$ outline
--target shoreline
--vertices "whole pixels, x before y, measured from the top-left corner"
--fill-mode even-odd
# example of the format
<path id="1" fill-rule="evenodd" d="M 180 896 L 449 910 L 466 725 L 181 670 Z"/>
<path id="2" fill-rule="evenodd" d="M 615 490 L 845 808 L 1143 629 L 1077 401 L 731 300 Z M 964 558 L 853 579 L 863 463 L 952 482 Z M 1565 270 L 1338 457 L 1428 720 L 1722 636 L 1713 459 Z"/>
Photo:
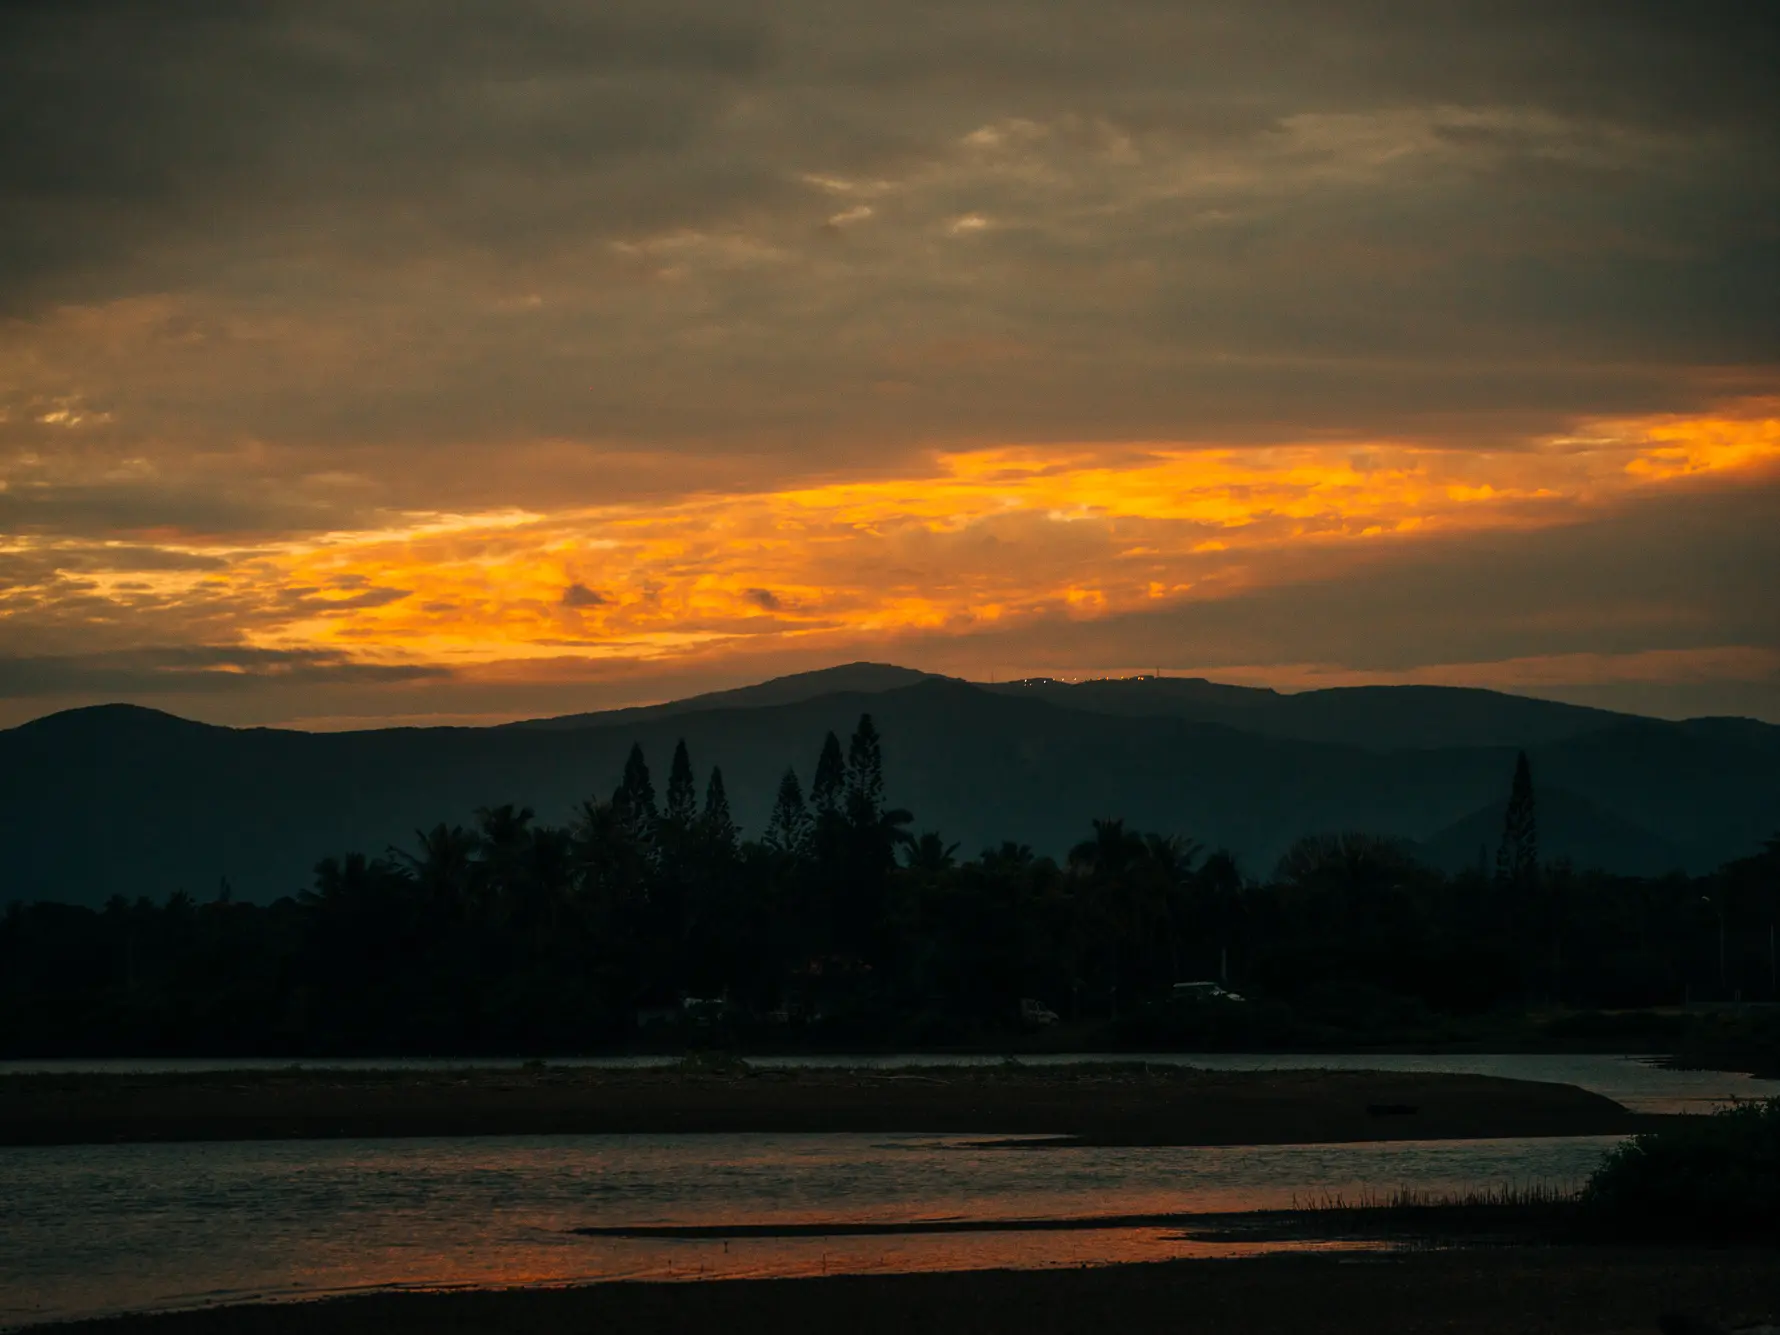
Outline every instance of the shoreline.
<path id="1" fill-rule="evenodd" d="M 137 1075 L 0 1075 L 0 1145 L 63 1145 L 117 1142 L 566 1134 L 777 1133 L 855 1132 L 1058 1137 L 1057 1144 L 1129 1146 L 1279 1144 L 1629 1134 L 1661 1123 L 1575 1086 L 1471 1075 L 1323 1070 L 1236 1072 L 1098 1062 L 1055 1067 L 803 1068 L 530 1068 L 379 1071 L 314 1068 Z"/>
<path id="2" fill-rule="evenodd" d="M 1666 1313 L 1728 1325 L 1780 1315 L 1780 1252 L 1767 1248 L 1563 1246 L 1172 1261 L 1071 1269 L 961 1271 L 821 1278 L 653 1283 L 626 1282 L 555 1288 L 469 1289 L 375 1294 L 102 1318 L 21 1329 L 92 1335 L 339 1335 L 450 1331 L 463 1335 L 520 1331 L 536 1335 L 595 1329 L 614 1335 L 662 1331 L 782 1332 L 843 1327 L 860 1335 L 972 1332 L 1042 1335 L 1102 1328 L 1201 1330 L 1219 1335 L 1262 1335 L 1311 1330 L 1332 1335 L 1524 1335 L 1527 1331 L 1569 1335 L 1655 1335 Z"/>
<path id="3" fill-rule="evenodd" d="M 1625 1044 L 1516 1045 L 1466 1042 L 1438 1044 L 1399 1043 L 1159 1050 L 1145 1047 L 986 1048 L 841 1047 L 826 1049 L 760 1047 L 742 1051 L 671 1048 L 589 1053 L 519 1054 L 298 1054 L 267 1056 L 165 1054 L 55 1057 L 23 1056 L 0 1058 L 0 1081 L 13 1076 L 365 1071 L 568 1070 L 662 1070 L 710 1057 L 720 1062 L 756 1063 L 765 1069 L 852 1069 L 841 1064 L 894 1062 L 913 1068 L 928 1062 L 990 1066 L 1010 1063 L 1052 1068 L 1074 1065 L 1120 1065 L 1189 1057 L 1348 1058 L 1611 1057 L 1676 1071 L 1705 1071 L 1780 1080 L 1780 1055 L 1770 1051 L 1690 1051 Z M 893 1069 L 863 1064 L 857 1069 Z"/>

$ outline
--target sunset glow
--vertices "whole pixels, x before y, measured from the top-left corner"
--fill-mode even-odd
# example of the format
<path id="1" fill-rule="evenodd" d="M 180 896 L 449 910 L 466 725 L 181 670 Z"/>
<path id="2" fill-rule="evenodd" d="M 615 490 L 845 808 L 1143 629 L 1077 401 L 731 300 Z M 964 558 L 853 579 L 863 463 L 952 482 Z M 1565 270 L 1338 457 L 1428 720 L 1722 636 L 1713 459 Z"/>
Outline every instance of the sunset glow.
<path id="1" fill-rule="evenodd" d="M 411 48 L 403 22 L 350 7 L 286 24 L 280 7 L 136 60 L 112 20 L 19 19 L 22 143 L 0 241 L 0 727 L 64 705 L 138 696 L 222 722 L 484 718 L 654 700 L 864 656 L 954 674 L 1178 669 L 1373 680 L 1420 672 L 1504 680 L 1492 663 L 1563 662 L 1605 690 L 1607 662 L 1759 663 L 1780 649 L 1780 608 L 1756 572 L 1780 559 L 1780 347 L 1773 338 L 1774 135 L 1760 42 L 1696 48 L 1685 15 L 1613 25 L 1613 61 L 1593 20 L 1563 12 L 1430 12 L 1399 30 L 1344 7 L 1305 7 L 1285 23 L 1234 6 L 1079 6 L 1029 28 L 994 6 L 948 6 L 909 24 L 822 6 L 639 8 L 615 37 L 601 8 L 520 3 L 524 20 L 440 23 L 437 47 Z M 1764 670 L 1717 694 L 1685 676 L 1618 699 L 1630 707 L 1780 714 L 1780 678 Z"/>
<path id="2" fill-rule="evenodd" d="M 217 554 L 220 570 L 170 573 L 89 571 L 81 592 L 101 606 L 85 616 L 206 613 L 226 620 L 249 644 L 270 649 L 338 649 L 370 660 L 461 664 L 576 657 L 658 659 L 767 640 L 849 643 L 911 631 L 962 633 L 1049 615 L 1088 619 L 1160 603 L 1214 598 L 1393 548 L 1406 557 L 1453 534 L 1568 524 L 1651 491 L 1698 480 L 1730 484 L 1780 462 L 1780 419 L 1760 403 L 1718 416 L 1587 423 L 1568 436 L 1513 450 L 1456 452 L 1387 442 L 1206 449 L 1162 445 L 1021 447 L 936 453 L 925 474 L 834 480 L 751 494 L 691 496 L 647 505 L 415 516 L 400 525 L 239 552 L 187 535 L 153 543 L 171 554 Z"/>

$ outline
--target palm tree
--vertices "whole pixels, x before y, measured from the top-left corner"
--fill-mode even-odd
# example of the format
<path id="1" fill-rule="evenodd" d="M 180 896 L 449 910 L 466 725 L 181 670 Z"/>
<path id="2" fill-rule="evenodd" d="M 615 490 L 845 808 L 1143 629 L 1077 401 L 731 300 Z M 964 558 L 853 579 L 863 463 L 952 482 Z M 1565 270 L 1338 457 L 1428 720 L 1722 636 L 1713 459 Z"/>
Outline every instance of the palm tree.
<path id="1" fill-rule="evenodd" d="M 1244 881 L 1234 855 L 1224 849 L 1219 849 L 1208 857 L 1200 867 L 1195 878 L 1195 890 L 1206 906 L 1212 931 L 1218 944 L 1219 958 L 1219 981 L 1227 984 L 1230 980 L 1230 948 L 1244 912 Z"/>
<path id="2" fill-rule="evenodd" d="M 1092 838 L 1078 843 L 1069 851 L 1068 860 L 1072 867 L 1115 876 L 1148 854 L 1144 839 L 1135 832 L 1127 830 L 1123 818 L 1093 818 L 1092 823 L 1094 834 Z"/>
<path id="3" fill-rule="evenodd" d="M 356 911 L 372 897 L 375 880 L 372 869 L 381 865 L 370 861 L 361 853 L 353 852 L 340 859 L 328 857 L 314 867 L 314 889 L 301 892 L 300 902 L 331 912 L 351 913 Z"/>
<path id="4" fill-rule="evenodd" d="M 1170 978 L 1178 981 L 1181 975 L 1180 948 L 1190 917 L 1194 867 L 1204 847 L 1198 842 L 1182 836 L 1151 833 L 1143 836 L 1145 854 L 1142 864 L 1145 874 L 1142 878 L 1152 900 L 1141 907 L 1150 916 L 1159 917 L 1166 937 Z"/>
<path id="5" fill-rule="evenodd" d="M 879 810 L 872 824 L 856 827 L 854 833 L 858 848 L 862 849 L 867 869 L 885 870 L 895 865 L 897 849 L 912 846 L 916 840 L 907 828 L 914 821 L 913 813 L 905 809 L 896 808 Z"/>
<path id="6" fill-rule="evenodd" d="M 1184 836 L 1149 833 L 1142 836 L 1145 861 L 1171 885 L 1183 884 L 1191 877 L 1196 862 L 1203 851 L 1203 845 Z"/>
<path id="7" fill-rule="evenodd" d="M 460 912 L 467 899 L 475 868 L 475 858 L 480 846 L 479 837 L 459 826 L 440 823 L 428 831 L 415 831 L 418 849 L 414 854 L 394 849 L 398 862 L 414 880 L 424 899 L 435 911 Z"/>
<path id="8" fill-rule="evenodd" d="M 644 853 L 635 842 L 632 824 L 624 810 L 615 803 L 590 799 L 583 802 L 575 814 L 571 827 L 571 855 L 575 878 L 583 894 L 598 899 L 615 899 L 640 890 L 645 866 Z"/>
<path id="9" fill-rule="evenodd" d="M 1037 858 L 1030 845 L 1010 841 L 1004 841 L 997 847 L 986 849 L 979 858 L 985 869 L 998 870 L 1021 871 L 1031 866 Z"/>
<path id="10" fill-rule="evenodd" d="M 529 850 L 533 835 L 530 825 L 535 813 L 528 807 L 517 807 L 510 803 L 495 807 L 480 807 L 476 813 L 481 855 L 481 890 L 496 902 L 512 895 L 523 872 L 521 865 Z"/>
<path id="11" fill-rule="evenodd" d="M 956 864 L 955 855 L 959 846 L 956 842 L 948 845 L 938 831 L 928 831 L 905 847 L 906 865 L 912 870 L 931 876 L 937 876 L 954 868 Z"/>

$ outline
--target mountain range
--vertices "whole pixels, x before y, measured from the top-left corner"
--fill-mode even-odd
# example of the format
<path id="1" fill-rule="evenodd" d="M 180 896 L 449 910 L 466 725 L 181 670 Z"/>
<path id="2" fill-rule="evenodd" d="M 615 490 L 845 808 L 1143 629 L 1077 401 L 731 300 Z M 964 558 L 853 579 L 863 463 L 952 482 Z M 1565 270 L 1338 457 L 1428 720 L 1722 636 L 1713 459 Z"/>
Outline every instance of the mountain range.
<path id="1" fill-rule="evenodd" d="M 720 764 L 743 831 L 758 835 L 783 770 L 792 765 L 807 784 L 826 731 L 845 737 L 867 711 L 883 736 L 890 800 L 970 853 L 1008 838 L 1059 856 L 1101 815 L 1233 850 L 1248 873 L 1263 875 L 1298 834 L 1358 828 L 1414 841 L 1428 861 L 1453 869 L 1492 855 L 1517 750 L 1528 751 L 1540 792 L 1544 854 L 1625 873 L 1703 870 L 1751 852 L 1780 826 L 1780 728 L 1744 719 L 1659 720 L 1474 689 L 1412 686 L 1343 688 L 1288 694 L 1179 677 L 971 683 L 882 664 L 853 664 L 665 704 L 480 728 L 403 728 L 327 733 L 215 727 L 130 705 L 67 710 L 0 733 L 0 898 L 98 903 L 113 895 L 213 894 L 225 884 L 237 897 L 265 900 L 306 888 L 320 857 L 412 845 L 417 828 L 471 820 L 477 808 L 511 801 L 563 822 L 582 798 L 610 795 L 632 743 L 641 744 L 661 788 L 674 744 L 684 737 L 700 777 Z"/>

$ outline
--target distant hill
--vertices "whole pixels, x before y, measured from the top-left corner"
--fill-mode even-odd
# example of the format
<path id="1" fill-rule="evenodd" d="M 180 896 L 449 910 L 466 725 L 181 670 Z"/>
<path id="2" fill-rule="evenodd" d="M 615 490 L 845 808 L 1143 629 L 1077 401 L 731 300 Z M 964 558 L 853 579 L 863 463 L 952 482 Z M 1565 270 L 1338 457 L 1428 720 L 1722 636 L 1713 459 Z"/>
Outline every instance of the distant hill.
<path id="1" fill-rule="evenodd" d="M 987 692 L 1090 712 L 1128 717 L 1162 717 L 1223 725 L 1267 736 L 1359 746 L 1377 750 L 1459 746 L 1540 745 L 1627 721 L 1636 716 L 1479 689 L 1433 686 L 1344 687 L 1292 693 L 1212 682 L 1203 678 L 1143 676 L 1070 682 L 1051 678 L 974 685 Z M 926 681 L 956 680 L 893 665 L 859 662 L 656 705 L 523 721 L 503 726 L 518 729 L 553 729 L 611 725 L 720 708 L 792 704 L 834 693 L 876 694 Z M 1706 723 L 1768 727 L 1748 720 L 1711 720 Z"/>
<path id="2" fill-rule="evenodd" d="M 888 664 L 857 662 L 785 676 L 743 687 L 708 693 L 661 704 L 521 721 L 501 726 L 518 729 L 555 729 L 600 726 L 667 717 L 713 709 L 793 704 L 834 693 L 874 694 L 928 680 L 945 680 L 932 674 Z"/>
<path id="3" fill-rule="evenodd" d="M 1479 689 L 1436 686 L 1371 686 L 1332 688 L 1291 694 L 1215 683 L 1199 678 L 1137 677 L 1068 683 L 1049 679 L 993 685 L 985 689 L 1097 712 L 1130 716 L 1163 716 L 1225 725 L 1268 736 L 1360 746 L 1376 750 L 1460 746 L 1541 745 L 1626 722 L 1636 716 Z"/>
<path id="4" fill-rule="evenodd" d="M 970 853 L 1006 838 L 1061 855 L 1095 816 L 1121 815 L 1141 828 L 1176 832 L 1235 850 L 1250 873 L 1264 873 L 1299 833 L 1358 828 L 1429 843 L 1471 840 L 1470 819 L 1486 832 L 1512 772 L 1515 746 L 1527 745 L 1539 787 L 1572 795 L 1598 813 L 1608 842 L 1638 832 L 1633 870 L 1703 869 L 1747 852 L 1780 823 L 1780 728 L 1665 723 L 1610 714 L 1515 712 L 1534 702 L 1498 696 L 1447 711 L 1422 688 L 1383 688 L 1382 693 L 1323 692 L 1315 726 L 1357 733 L 1364 718 L 1376 725 L 1366 742 L 1317 740 L 1142 710 L 1086 710 L 1077 703 L 1134 700 L 1117 688 L 1066 694 L 984 687 L 915 673 L 914 684 L 808 693 L 808 677 L 726 695 L 728 703 L 589 716 L 547 727 L 396 729 L 327 734 L 209 727 L 138 707 L 110 706 L 64 712 L 0 734 L 0 897 L 98 902 L 111 895 L 214 894 L 225 877 L 237 896 L 263 899 L 304 889 L 317 859 L 353 849 L 377 853 L 440 820 L 468 823 L 479 805 L 530 804 L 544 821 L 566 821 L 579 800 L 612 792 L 631 743 L 641 742 L 661 786 L 675 740 L 685 737 L 700 775 L 721 764 L 743 829 L 760 832 L 778 776 L 791 764 L 808 783 L 825 730 L 847 736 L 861 712 L 871 711 L 883 735 L 891 801 L 915 811 L 917 829 L 939 829 Z M 891 678 L 863 670 L 856 680 L 881 684 Z M 1563 824 L 1554 798 L 1553 839 Z"/>

